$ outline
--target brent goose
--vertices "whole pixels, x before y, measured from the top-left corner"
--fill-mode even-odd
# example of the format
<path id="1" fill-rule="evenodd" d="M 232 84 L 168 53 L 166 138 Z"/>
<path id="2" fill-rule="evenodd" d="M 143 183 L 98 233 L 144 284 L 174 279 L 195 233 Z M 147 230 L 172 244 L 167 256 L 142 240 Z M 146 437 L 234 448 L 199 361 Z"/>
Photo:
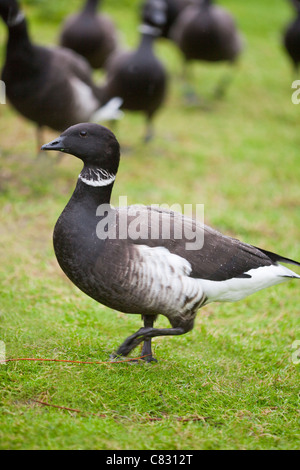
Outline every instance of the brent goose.
<path id="1" fill-rule="evenodd" d="M 114 25 L 110 18 L 106 15 L 96 13 L 100 2 L 99 0 L 86 0 L 83 10 L 78 14 L 74 14 L 67 18 L 63 25 L 60 37 L 60 44 L 64 47 L 70 48 L 87 59 L 92 67 L 96 69 L 103 67 L 110 54 L 115 51 L 117 44 L 117 33 Z"/>
<path id="2" fill-rule="evenodd" d="M 243 42 L 232 17 L 229 13 L 222 8 L 214 4 L 213 0 L 195 0 L 195 2 L 184 9 L 177 18 L 170 32 L 170 38 L 177 44 L 183 55 L 186 67 L 188 62 L 195 60 L 209 62 L 224 62 L 235 63 L 242 50 Z M 223 95 L 228 84 L 228 78 L 217 88 L 217 96 L 219 97 Z"/>
<path id="3" fill-rule="evenodd" d="M 101 102 L 105 104 L 115 97 L 120 97 L 123 101 L 121 108 L 131 111 L 138 111 L 144 113 L 146 117 L 146 126 L 145 141 L 149 141 L 153 135 L 153 130 L 152 125 L 154 116 L 165 100 L 167 85 L 167 73 L 163 64 L 155 55 L 153 49 L 153 41 L 159 36 L 166 17 L 165 16 L 164 4 L 161 0 L 157 0 L 151 4 L 151 8 L 148 9 L 147 16 L 148 22 L 139 26 L 140 36 L 140 41 L 136 50 L 132 51 L 121 52 L 114 54 L 108 59 L 106 68 L 107 74 L 105 83 L 102 87 Z M 152 24 L 149 23 L 151 19 Z"/>
<path id="4" fill-rule="evenodd" d="M 148 361 L 154 360 L 151 349 L 151 339 L 157 336 L 185 334 L 192 329 L 197 311 L 201 307 L 211 302 L 237 301 L 262 289 L 300 276 L 278 262 L 284 262 L 300 266 L 297 262 L 228 237 L 201 223 L 177 213 L 149 206 L 111 207 L 110 199 L 119 164 L 120 150 L 118 142 L 111 131 L 99 124 L 83 123 L 70 127 L 55 140 L 43 146 L 41 150 L 59 150 L 75 156 L 83 161 L 83 168 L 79 176 L 73 195 L 56 223 L 54 231 L 54 247 L 57 259 L 63 271 L 78 288 L 97 301 L 111 308 L 122 312 L 142 315 L 145 326 L 126 339 L 116 352 L 116 356 L 127 356 L 133 348 L 144 341 L 143 353 Z M 186 243 L 192 239 L 188 230 L 176 237 L 183 225 L 204 240 L 202 248 L 192 249 Z M 172 328 L 154 328 L 153 324 L 158 314 L 166 315 Z M 171 223 L 169 235 L 162 229 L 164 222 Z"/>
<path id="5" fill-rule="evenodd" d="M 92 80 L 92 70 L 85 59 L 71 50 L 63 48 L 48 48 L 35 45 L 31 42 L 24 13 L 20 10 L 16 0 L 0 0 L 0 14 L 8 29 L 8 39 L 5 62 L 2 72 L 2 79 L 6 85 L 7 97 L 16 110 L 28 119 L 36 123 L 38 127 L 38 140 L 41 140 L 41 130 L 43 126 L 47 126 L 57 131 L 61 132 L 67 127 L 83 121 L 98 121 L 115 117 L 119 117 L 119 111 L 110 107 L 111 103 L 101 110 L 100 92 Z M 117 100 L 113 103 L 118 107 L 121 103 Z"/>
<path id="6" fill-rule="evenodd" d="M 170 29 L 177 18 L 179 14 L 187 5 L 187 0 L 163 0 L 166 10 L 166 20 L 164 25 L 162 26 L 161 37 L 168 38 L 169 36 Z M 147 13 L 148 9 L 151 8 L 152 4 L 158 0 L 147 0 L 142 4 L 141 17 L 143 22 L 148 22 Z M 150 22 L 149 24 L 151 24 L 151 20 Z"/>
<path id="7" fill-rule="evenodd" d="M 300 60 L 300 0 L 291 0 L 291 4 L 292 3 L 296 11 L 296 17 L 286 28 L 284 32 L 283 41 L 285 48 L 291 59 L 296 73 L 298 72 Z"/>

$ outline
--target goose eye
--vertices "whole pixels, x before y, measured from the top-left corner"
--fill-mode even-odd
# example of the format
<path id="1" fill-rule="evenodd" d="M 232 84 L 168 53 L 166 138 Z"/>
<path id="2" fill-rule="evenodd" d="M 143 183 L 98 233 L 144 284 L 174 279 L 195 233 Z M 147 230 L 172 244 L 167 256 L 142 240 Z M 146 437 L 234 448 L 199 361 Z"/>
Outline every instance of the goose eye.
<path id="1" fill-rule="evenodd" d="M 86 137 L 87 136 L 87 132 L 85 131 L 81 131 L 80 134 L 81 137 Z"/>

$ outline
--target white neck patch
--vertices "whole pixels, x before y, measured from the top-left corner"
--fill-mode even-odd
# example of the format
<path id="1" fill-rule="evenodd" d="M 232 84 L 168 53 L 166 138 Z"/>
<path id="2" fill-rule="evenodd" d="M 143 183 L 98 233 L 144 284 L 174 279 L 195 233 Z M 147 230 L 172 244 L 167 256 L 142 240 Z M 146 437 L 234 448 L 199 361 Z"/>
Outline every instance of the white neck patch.
<path id="1" fill-rule="evenodd" d="M 16 16 L 15 16 L 11 18 L 9 17 L 7 21 L 7 25 L 8 27 L 12 27 L 16 26 L 22 22 L 25 18 L 25 14 L 21 11 L 19 11 Z"/>
<path id="2" fill-rule="evenodd" d="M 116 175 L 112 174 L 105 170 L 101 169 L 97 169 L 85 168 L 83 172 L 79 174 L 79 179 L 84 183 L 90 186 L 96 187 L 100 187 L 107 186 L 111 184 L 115 181 Z"/>
<path id="3" fill-rule="evenodd" d="M 138 27 L 138 31 L 143 34 L 147 34 L 155 37 L 158 36 L 160 36 L 161 32 L 161 29 L 157 27 L 152 26 L 147 24 L 142 24 Z"/>

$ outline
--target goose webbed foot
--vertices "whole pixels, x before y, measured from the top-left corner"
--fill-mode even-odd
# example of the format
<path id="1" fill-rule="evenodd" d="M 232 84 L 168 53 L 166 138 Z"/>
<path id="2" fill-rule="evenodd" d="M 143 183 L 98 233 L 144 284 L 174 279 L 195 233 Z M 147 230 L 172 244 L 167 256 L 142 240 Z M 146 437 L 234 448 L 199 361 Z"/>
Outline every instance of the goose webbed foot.
<path id="1" fill-rule="evenodd" d="M 197 93 L 194 89 L 190 87 L 183 92 L 185 106 L 189 109 L 199 109 L 203 111 L 210 111 L 212 110 L 212 106 L 210 102 L 205 98 L 202 96 L 197 94 Z"/>
<path id="2" fill-rule="evenodd" d="M 198 95 L 195 90 L 195 89 L 190 86 L 186 86 L 183 92 L 184 99 L 187 106 L 199 106 L 201 103 L 202 105 L 202 98 L 198 96 Z"/>
<path id="3" fill-rule="evenodd" d="M 114 357 L 122 356 L 126 356 L 136 347 L 141 343 L 144 342 L 143 352 L 146 352 L 147 357 L 143 358 L 148 362 L 155 361 L 152 355 L 151 346 L 151 339 L 154 337 L 161 336 L 180 335 L 185 333 L 189 331 L 181 327 L 173 328 L 161 328 L 161 329 L 149 327 L 143 327 L 137 331 L 137 332 L 130 336 L 123 342 L 114 355 Z"/>
<path id="4" fill-rule="evenodd" d="M 119 357 L 126 356 L 135 348 L 144 341 L 141 357 L 142 355 L 144 362 L 158 362 L 153 356 L 152 351 L 151 341 L 153 337 L 164 336 L 172 336 L 185 334 L 193 328 L 194 320 L 194 315 L 185 321 L 181 321 L 179 325 L 172 325 L 172 328 L 154 328 L 153 325 L 157 317 L 156 315 L 143 315 L 142 317 L 144 321 L 144 327 L 140 328 L 137 332 L 126 338 L 125 340 L 118 349 L 111 357 L 111 359 L 115 359 Z"/>

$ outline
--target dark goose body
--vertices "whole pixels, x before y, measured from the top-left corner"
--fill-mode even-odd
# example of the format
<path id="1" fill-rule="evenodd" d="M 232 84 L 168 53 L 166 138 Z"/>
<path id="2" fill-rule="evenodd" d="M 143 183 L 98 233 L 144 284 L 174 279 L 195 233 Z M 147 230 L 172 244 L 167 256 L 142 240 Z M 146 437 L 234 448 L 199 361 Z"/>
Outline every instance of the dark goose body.
<path id="1" fill-rule="evenodd" d="M 101 118 L 100 90 L 92 81 L 92 70 L 86 60 L 74 52 L 64 48 L 51 48 L 43 47 L 33 44 L 29 35 L 26 18 L 15 0 L 0 0 L 0 13 L 8 29 L 8 38 L 5 61 L 2 72 L 2 79 L 6 85 L 7 98 L 14 108 L 26 118 L 36 123 L 39 129 L 43 126 L 47 126 L 57 131 L 62 131 L 66 128 L 79 122 Z"/>
<path id="2" fill-rule="evenodd" d="M 22 23 L 10 29 L 10 37 L 8 43 L 6 61 L 2 73 L 2 78 L 6 84 L 7 97 L 12 105 L 25 117 L 41 126 L 47 126 L 55 130 L 60 131 L 66 127 L 77 123 L 83 119 L 88 122 L 93 112 L 100 108 L 100 101 L 96 94 L 96 89 L 92 83 L 89 70 L 86 63 L 82 61 L 80 57 L 76 57 L 67 50 L 58 48 L 54 50 L 43 47 L 35 46 L 28 40 L 26 23 L 25 18 Z M 86 103 L 80 102 L 80 88 L 88 90 Z M 78 89 L 78 95 L 75 94 Z"/>
<path id="3" fill-rule="evenodd" d="M 196 60 L 212 62 L 226 61 L 233 62 L 237 59 L 242 49 L 242 40 L 237 30 L 232 16 L 222 8 L 213 4 L 212 0 L 199 0 L 198 4 L 188 6 L 181 12 L 171 30 L 170 34 L 171 38 L 175 41 L 182 52 L 186 60 Z"/>
<path id="4" fill-rule="evenodd" d="M 81 124 L 70 128 L 54 141 L 44 146 L 45 150 L 62 150 L 83 159 L 84 166 L 71 199 L 58 220 L 54 232 L 54 246 L 57 259 L 62 269 L 75 285 L 92 298 L 109 307 L 127 313 L 137 313 L 143 316 L 146 327 L 125 340 L 116 353 L 126 355 L 140 342 L 145 341 L 144 347 L 152 359 L 151 338 L 156 336 L 182 334 L 192 329 L 197 310 L 202 306 L 214 301 L 237 301 L 261 289 L 283 282 L 289 278 L 300 278 L 297 274 L 280 264 L 280 261 L 300 265 L 294 261 L 241 242 L 218 232 L 191 219 L 184 218 L 185 224 L 200 236 L 204 235 L 204 246 L 196 250 L 186 250 L 186 237 L 175 239 L 176 228 L 182 224 L 183 216 L 176 213 L 143 206 L 134 206 L 116 209 L 110 206 L 110 198 L 119 162 L 119 146 L 113 134 L 101 126 L 89 124 Z M 137 211 L 140 230 L 144 230 L 142 238 L 134 237 L 120 238 L 119 231 L 126 215 L 128 228 L 137 215 L 132 212 Z M 158 229 L 159 236 L 151 239 L 148 235 L 150 229 L 158 228 L 165 217 L 172 220 L 171 237 L 163 237 Z M 165 315 L 173 327 L 168 329 L 152 328 L 157 314 Z M 99 223 L 107 227 L 107 232 L 99 230 Z"/>
<path id="5" fill-rule="evenodd" d="M 289 23 L 284 32 L 283 38 L 283 42 L 286 50 L 293 64 L 294 68 L 297 72 L 299 68 L 300 58 L 300 0 L 292 0 L 292 3 L 295 9 L 296 13 L 296 17 Z"/>
<path id="6" fill-rule="evenodd" d="M 257 282 L 251 276 L 250 271 L 263 267 L 272 267 L 276 261 L 276 256 L 268 255 L 261 250 L 223 235 L 209 228 L 198 225 L 197 231 L 204 231 L 204 247 L 198 251 L 185 251 L 185 245 L 189 240 L 149 239 L 129 240 L 99 240 L 96 233 L 97 227 L 100 220 L 96 213 L 99 203 L 98 190 L 82 187 L 85 183 L 79 181 L 73 197 L 56 224 L 54 232 L 54 248 L 60 266 L 70 279 L 84 292 L 99 302 L 111 308 L 127 313 L 134 313 L 146 315 L 155 315 L 162 312 L 173 323 L 176 315 L 184 316 L 205 304 L 214 300 L 223 301 L 235 301 L 258 290 Z M 153 209 L 139 206 L 137 210 L 141 221 L 148 227 Z M 120 209 L 111 209 L 111 217 L 119 227 L 120 211 L 133 211 L 135 207 Z M 182 215 L 173 213 L 174 223 L 182 224 Z M 170 216 L 162 211 L 159 215 L 159 219 Z M 260 280 L 259 290 L 268 286 Z M 82 192 L 85 192 L 84 200 L 80 200 Z M 229 282 L 224 281 L 236 280 L 232 283 L 232 290 Z M 211 296 L 205 292 L 211 288 Z M 283 282 L 282 278 L 278 277 L 278 283 Z M 88 213 L 84 208 L 85 204 L 89 209 Z M 271 282 L 266 275 L 266 283 Z M 128 215 L 128 224 L 132 220 Z M 115 229 L 111 226 L 110 231 Z"/>
<path id="7" fill-rule="evenodd" d="M 64 47 L 70 48 L 87 59 L 90 64 L 93 68 L 102 68 L 108 58 L 117 48 L 117 33 L 114 25 L 110 18 L 106 15 L 97 13 L 97 8 L 101 2 L 98 0 L 87 0 L 82 11 L 78 14 L 71 15 L 64 23 L 60 37 L 60 44 Z"/>
<path id="8" fill-rule="evenodd" d="M 101 102 L 104 104 L 115 97 L 120 97 L 123 101 L 121 108 L 127 110 L 141 112 L 145 115 L 147 125 L 146 130 L 145 141 L 149 140 L 153 135 L 153 131 L 152 127 L 154 116 L 163 104 L 166 96 L 168 79 L 166 70 L 164 65 L 156 56 L 153 49 L 153 44 L 155 40 L 161 33 L 161 28 L 165 21 L 165 15 L 163 10 L 161 10 L 161 2 L 154 2 L 148 11 L 147 16 L 148 23 L 143 24 L 139 27 L 140 35 L 140 40 L 136 50 L 113 54 L 108 61 L 106 66 L 107 74 L 107 78 L 105 83 L 102 88 Z"/>
<path id="9" fill-rule="evenodd" d="M 108 65 L 108 69 L 107 83 L 102 90 L 102 99 L 104 103 L 116 96 L 120 96 L 123 100 L 122 108 L 134 111 L 142 111 L 150 119 L 164 101 L 166 90 L 166 84 L 167 80 L 165 68 L 159 59 L 156 58 L 153 52 L 152 46 L 154 38 L 151 34 L 142 34 L 142 39 L 136 51 L 124 53 L 113 58 Z"/>

